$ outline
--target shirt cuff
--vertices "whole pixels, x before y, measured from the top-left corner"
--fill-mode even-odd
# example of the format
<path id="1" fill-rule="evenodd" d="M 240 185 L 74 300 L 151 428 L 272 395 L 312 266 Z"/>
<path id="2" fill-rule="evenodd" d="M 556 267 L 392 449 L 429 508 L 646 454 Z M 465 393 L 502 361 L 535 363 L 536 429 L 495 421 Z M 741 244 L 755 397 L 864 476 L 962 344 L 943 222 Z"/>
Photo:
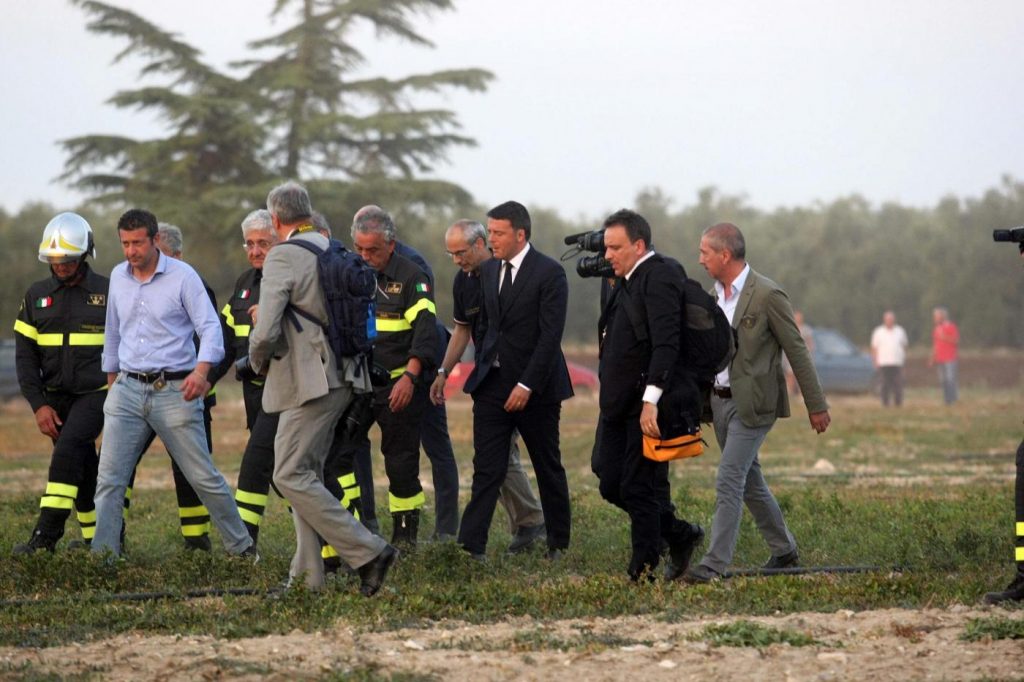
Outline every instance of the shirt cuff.
<path id="1" fill-rule="evenodd" d="M 654 385 L 647 385 L 642 398 L 643 402 L 650 403 L 654 405 L 657 405 L 663 393 L 663 389 Z"/>
<path id="2" fill-rule="evenodd" d="M 532 392 L 532 390 L 527 386 L 520 382 L 517 382 L 517 386 L 522 388 L 528 392 Z"/>

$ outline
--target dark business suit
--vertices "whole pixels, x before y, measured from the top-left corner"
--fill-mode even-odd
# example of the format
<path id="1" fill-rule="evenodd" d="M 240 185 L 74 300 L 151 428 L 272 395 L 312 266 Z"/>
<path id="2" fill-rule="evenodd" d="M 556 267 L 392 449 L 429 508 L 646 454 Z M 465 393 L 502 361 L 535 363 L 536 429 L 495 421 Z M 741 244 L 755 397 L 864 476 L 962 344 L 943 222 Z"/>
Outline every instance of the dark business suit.
<path id="1" fill-rule="evenodd" d="M 566 475 L 560 460 L 559 429 L 561 402 L 573 394 L 560 344 L 566 317 L 568 290 L 565 272 L 561 264 L 529 247 L 503 306 L 499 300 L 499 276 L 502 260 L 487 260 L 480 268 L 483 296 L 482 343 L 477 353 L 477 363 L 464 388 L 474 398 L 474 471 L 471 497 L 462 519 L 458 541 L 470 553 L 483 553 L 500 488 L 508 468 L 508 446 L 514 429 L 519 429 L 535 469 L 550 549 L 565 549 L 569 544 L 571 516 Z M 523 411 L 506 412 L 503 406 L 517 383 L 530 388 L 530 396 Z"/>
<path id="2" fill-rule="evenodd" d="M 649 460 L 642 453 L 642 434 L 639 421 L 645 387 L 651 385 L 673 390 L 663 394 L 659 404 L 659 421 L 678 405 L 684 393 L 690 394 L 695 427 L 700 408 L 700 397 L 694 379 L 682 370 L 678 361 L 683 317 L 682 302 L 685 273 L 678 263 L 656 254 L 636 266 L 628 281 L 620 280 L 603 311 L 600 323 L 600 409 L 599 435 L 593 467 L 599 479 L 601 496 L 629 514 L 631 522 L 632 552 L 628 573 L 634 580 L 657 566 L 662 542 L 682 543 L 698 531 L 689 524 L 675 517 L 668 482 L 668 463 Z M 646 339 L 639 338 L 626 306 L 644 309 Z"/>

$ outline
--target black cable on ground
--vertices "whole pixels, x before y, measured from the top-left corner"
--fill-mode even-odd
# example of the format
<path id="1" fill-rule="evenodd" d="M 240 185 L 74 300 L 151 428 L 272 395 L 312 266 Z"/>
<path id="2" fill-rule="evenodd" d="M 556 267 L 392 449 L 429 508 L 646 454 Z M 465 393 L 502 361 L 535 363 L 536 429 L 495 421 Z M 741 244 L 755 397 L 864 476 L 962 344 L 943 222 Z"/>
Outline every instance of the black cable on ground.
<path id="1" fill-rule="evenodd" d="M 903 572 L 906 568 L 897 566 L 891 567 L 863 565 L 864 566 L 802 566 L 770 569 L 762 568 L 736 569 L 732 571 L 727 571 L 723 576 L 724 578 L 784 575 L 799 575 L 823 573 L 840 573 L 844 574 L 853 573 L 884 572 Z"/>
<path id="2" fill-rule="evenodd" d="M 270 594 L 272 590 L 257 588 L 210 588 L 198 590 L 190 590 L 182 592 L 172 592 L 168 591 L 127 593 L 99 594 L 87 597 L 85 601 L 104 602 L 129 601 L 153 601 L 165 599 L 170 600 L 184 600 L 211 597 L 221 597 L 230 595 L 241 596 Z M 30 606 L 43 604 L 56 600 L 44 599 L 16 599 L 0 601 L 0 607 L 11 607 Z"/>
<path id="3" fill-rule="evenodd" d="M 199 590 L 190 590 L 183 592 L 172 592 L 168 591 L 156 592 L 118 593 L 106 595 L 95 595 L 88 597 L 86 601 L 103 602 L 128 601 L 126 602 L 153 601 L 164 599 L 173 600 L 184 600 L 211 597 L 267 595 L 273 594 L 278 590 L 255 588 L 210 588 Z M 788 575 L 800 575 L 826 573 L 846 574 L 876 572 L 903 572 L 907 568 L 898 566 L 890 567 L 864 565 L 860 566 L 815 566 L 768 569 L 761 568 L 737 569 L 725 573 L 722 578 Z M 0 608 L 30 606 L 44 604 L 54 600 L 42 599 L 16 599 L 0 601 Z"/>

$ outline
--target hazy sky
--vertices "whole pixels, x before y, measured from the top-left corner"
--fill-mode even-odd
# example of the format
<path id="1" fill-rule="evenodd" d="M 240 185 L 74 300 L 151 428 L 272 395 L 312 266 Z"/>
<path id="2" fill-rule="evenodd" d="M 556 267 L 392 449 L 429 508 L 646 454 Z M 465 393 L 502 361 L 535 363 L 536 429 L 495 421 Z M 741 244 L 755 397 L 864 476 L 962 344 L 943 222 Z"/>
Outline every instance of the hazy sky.
<path id="1" fill-rule="evenodd" d="M 413 48 L 366 33 L 360 45 L 371 61 L 366 73 L 394 75 L 471 66 L 489 69 L 499 77 L 487 94 L 449 96 L 443 103 L 458 110 L 465 132 L 480 142 L 476 148 L 455 151 L 436 175 L 461 183 L 484 205 L 515 197 L 531 206 L 555 207 L 568 217 L 598 215 L 632 202 L 638 189 L 657 185 L 683 203 L 691 203 L 698 188 L 713 184 L 724 192 L 746 194 L 753 205 L 768 208 L 830 199 L 856 192 L 875 202 L 891 200 L 926 206 L 948 193 L 972 197 L 997 184 L 1004 173 L 1024 178 L 1024 2 L 1017 0 L 954 1 L 944 0 L 691 1 L 687 0 L 460 0 L 455 10 L 418 23 L 438 49 Z M 137 85 L 137 64 L 110 64 L 123 43 L 84 31 L 84 14 L 63 0 L 6 1 L 0 29 L 0 80 L 5 94 L 0 141 L 0 206 L 14 211 L 26 200 L 46 199 L 64 208 L 80 198 L 55 182 L 64 161 L 57 139 L 88 133 L 153 134 L 158 124 L 147 115 L 114 110 L 103 102 L 117 90 Z M 245 56 L 244 42 L 270 33 L 270 0 L 136 0 L 121 3 L 203 50 L 206 60 L 220 65 Z"/>

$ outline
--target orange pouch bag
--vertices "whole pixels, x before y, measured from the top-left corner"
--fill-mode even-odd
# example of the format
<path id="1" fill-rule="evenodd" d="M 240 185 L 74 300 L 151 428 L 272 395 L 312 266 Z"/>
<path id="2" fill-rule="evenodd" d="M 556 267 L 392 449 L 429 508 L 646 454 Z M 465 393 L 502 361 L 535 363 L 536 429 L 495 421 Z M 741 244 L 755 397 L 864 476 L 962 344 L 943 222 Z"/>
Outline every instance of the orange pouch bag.
<path id="1" fill-rule="evenodd" d="M 643 437 L 643 455 L 648 459 L 661 462 L 698 456 L 703 453 L 705 443 L 701 436 L 699 428 L 695 434 L 686 434 L 666 440 L 651 438 L 645 435 Z"/>

